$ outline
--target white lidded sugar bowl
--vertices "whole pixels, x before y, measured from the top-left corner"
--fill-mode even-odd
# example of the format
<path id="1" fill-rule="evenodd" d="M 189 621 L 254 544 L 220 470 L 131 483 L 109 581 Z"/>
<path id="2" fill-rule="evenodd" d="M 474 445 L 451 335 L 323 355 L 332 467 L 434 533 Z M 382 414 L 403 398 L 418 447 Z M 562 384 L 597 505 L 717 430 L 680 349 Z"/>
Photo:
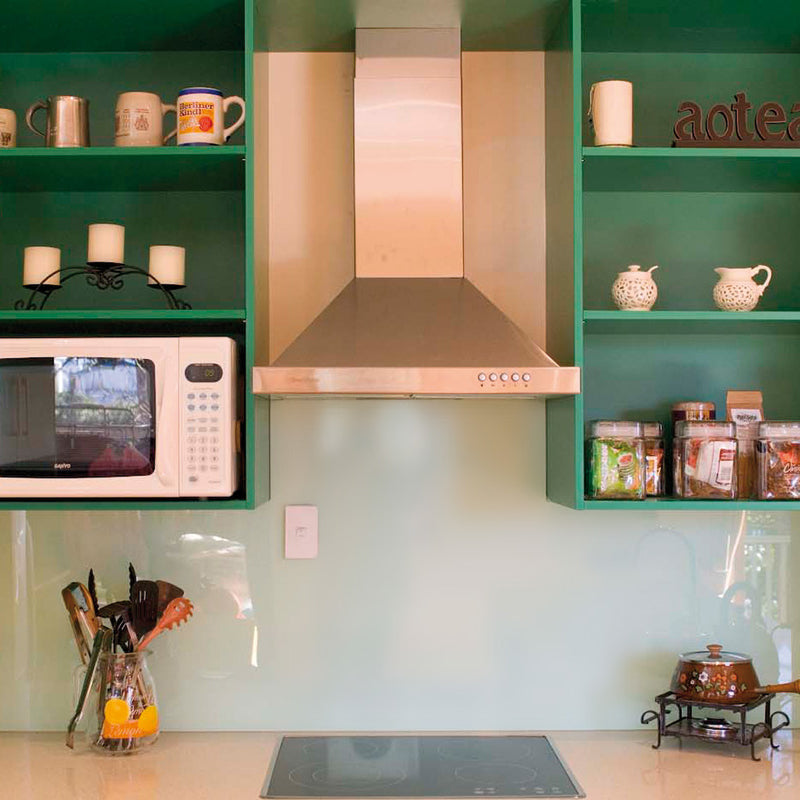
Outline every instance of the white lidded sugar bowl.
<path id="1" fill-rule="evenodd" d="M 727 268 L 719 267 L 714 270 L 719 276 L 718 282 L 714 285 L 713 294 L 714 302 L 719 309 L 726 311 L 750 311 L 755 308 L 772 278 L 772 269 L 765 265 L 759 265 L 751 268 Z M 763 284 L 757 284 L 753 278 L 761 271 L 766 272 L 767 278 Z"/>
<path id="2" fill-rule="evenodd" d="M 620 310 L 629 311 L 649 311 L 653 306 L 657 298 L 658 292 L 657 286 L 651 273 L 659 266 L 654 266 L 644 272 L 639 265 L 631 265 L 627 270 L 619 273 L 612 287 L 612 296 L 615 304 Z"/>

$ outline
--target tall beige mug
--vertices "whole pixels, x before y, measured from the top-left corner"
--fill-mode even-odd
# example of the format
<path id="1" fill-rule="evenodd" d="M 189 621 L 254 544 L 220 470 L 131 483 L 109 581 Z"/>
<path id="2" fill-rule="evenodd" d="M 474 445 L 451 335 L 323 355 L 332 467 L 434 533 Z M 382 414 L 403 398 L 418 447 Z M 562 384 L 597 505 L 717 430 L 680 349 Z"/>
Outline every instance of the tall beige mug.
<path id="1" fill-rule="evenodd" d="M 610 80 L 593 84 L 590 91 L 589 104 L 589 119 L 594 132 L 594 146 L 612 146 L 629 147 L 633 145 L 633 86 L 631 82 L 620 80 Z"/>

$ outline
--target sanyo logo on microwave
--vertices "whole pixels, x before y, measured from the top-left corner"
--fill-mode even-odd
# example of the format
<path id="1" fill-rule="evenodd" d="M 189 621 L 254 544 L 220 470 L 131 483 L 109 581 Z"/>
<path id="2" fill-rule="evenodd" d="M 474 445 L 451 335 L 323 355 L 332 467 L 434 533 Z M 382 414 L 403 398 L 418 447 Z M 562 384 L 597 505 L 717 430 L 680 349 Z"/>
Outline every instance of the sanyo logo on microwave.
<path id="1" fill-rule="evenodd" d="M 72 464 L 67 462 L 57 462 L 53 464 L 55 470 L 68 470 L 72 469 Z"/>

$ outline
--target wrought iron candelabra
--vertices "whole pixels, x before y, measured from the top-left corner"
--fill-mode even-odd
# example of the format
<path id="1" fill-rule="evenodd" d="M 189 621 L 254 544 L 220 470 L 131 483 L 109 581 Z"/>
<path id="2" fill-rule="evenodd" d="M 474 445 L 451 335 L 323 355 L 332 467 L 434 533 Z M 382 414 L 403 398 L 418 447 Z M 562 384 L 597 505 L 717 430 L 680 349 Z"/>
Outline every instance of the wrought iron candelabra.
<path id="1" fill-rule="evenodd" d="M 182 310 L 191 309 L 191 305 L 175 296 L 174 290 L 184 288 L 184 284 L 164 284 L 149 272 L 133 265 L 123 264 L 91 263 L 60 268 L 45 276 L 39 284 L 25 286 L 31 290 L 27 299 L 16 300 L 14 308 L 18 310 L 42 311 L 50 297 L 61 285 L 47 283 L 52 277 L 59 276 L 62 285 L 71 279 L 82 275 L 86 277 L 87 284 L 103 291 L 110 289 L 118 291 L 124 288 L 124 278 L 131 275 L 143 276 L 149 280 L 149 286 L 161 292 L 165 298 L 168 308 L 172 310 Z"/>

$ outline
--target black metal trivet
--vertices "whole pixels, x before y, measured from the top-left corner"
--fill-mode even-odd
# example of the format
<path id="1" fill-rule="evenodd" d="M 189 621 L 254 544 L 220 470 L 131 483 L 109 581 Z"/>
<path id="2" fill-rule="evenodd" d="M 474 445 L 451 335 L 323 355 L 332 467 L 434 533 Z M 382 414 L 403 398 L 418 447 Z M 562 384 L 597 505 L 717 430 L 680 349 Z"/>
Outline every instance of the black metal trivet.
<path id="1" fill-rule="evenodd" d="M 775 695 L 768 693 L 748 703 L 724 704 L 680 698 L 671 690 L 655 697 L 659 710 L 646 710 L 641 717 L 641 724 L 648 724 L 654 720 L 658 720 L 658 740 L 653 749 L 661 747 L 662 737 L 692 738 L 715 742 L 728 742 L 750 747 L 752 760 L 761 761 L 755 755 L 755 743 L 763 739 L 768 739 L 772 749 L 780 749 L 774 740 L 774 734 L 790 724 L 790 718 L 782 711 L 771 712 L 771 702 Z M 739 723 L 732 723 L 722 719 L 704 720 L 693 715 L 694 709 L 711 709 L 739 714 Z M 764 722 L 747 723 L 747 713 L 765 704 Z M 678 718 L 668 722 L 667 715 L 677 708 Z"/>

